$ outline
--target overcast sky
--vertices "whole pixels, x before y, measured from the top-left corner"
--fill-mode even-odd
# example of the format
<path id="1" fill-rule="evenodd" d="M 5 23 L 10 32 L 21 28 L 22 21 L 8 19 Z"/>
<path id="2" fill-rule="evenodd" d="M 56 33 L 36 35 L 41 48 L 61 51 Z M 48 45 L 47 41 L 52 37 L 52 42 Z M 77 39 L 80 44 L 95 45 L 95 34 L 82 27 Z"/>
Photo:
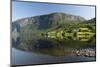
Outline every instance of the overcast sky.
<path id="1" fill-rule="evenodd" d="M 88 20 L 95 17 L 95 7 L 93 6 L 87 6 L 73 5 L 65 4 L 67 5 L 63 4 L 54 4 L 42 3 L 28 2 L 23 2 L 13 1 L 12 4 L 12 21 L 14 21 L 22 18 L 34 16 L 45 14 L 48 14 L 54 12 L 61 12 L 69 14 L 81 16 Z"/>

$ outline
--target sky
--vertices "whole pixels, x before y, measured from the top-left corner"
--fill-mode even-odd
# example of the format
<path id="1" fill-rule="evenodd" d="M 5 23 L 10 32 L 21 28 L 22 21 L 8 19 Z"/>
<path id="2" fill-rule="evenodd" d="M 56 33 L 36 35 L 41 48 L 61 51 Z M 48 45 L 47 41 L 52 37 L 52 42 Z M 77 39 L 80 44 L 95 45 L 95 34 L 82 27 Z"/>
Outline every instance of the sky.
<path id="1" fill-rule="evenodd" d="M 14 1 L 12 3 L 12 21 L 15 21 L 22 18 L 30 17 L 40 15 L 47 14 L 55 12 L 62 12 L 68 14 L 70 14 L 83 17 L 87 20 L 91 19 L 95 17 L 95 7 L 93 6 L 88 6 L 84 5 L 86 6 L 78 5 L 64 4 L 59 4 L 47 3 L 43 3 L 29 2 Z"/>

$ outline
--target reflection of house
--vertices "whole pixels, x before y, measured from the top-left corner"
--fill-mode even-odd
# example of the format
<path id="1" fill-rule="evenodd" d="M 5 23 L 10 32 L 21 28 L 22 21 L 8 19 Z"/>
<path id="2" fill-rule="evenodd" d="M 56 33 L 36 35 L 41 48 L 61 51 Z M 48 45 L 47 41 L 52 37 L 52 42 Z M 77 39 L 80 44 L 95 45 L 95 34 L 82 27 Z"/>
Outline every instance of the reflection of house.
<path id="1" fill-rule="evenodd" d="M 79 28 L 79 31 L 77 33 L 77 39 L 81 41 L 88 41 L 89 40 L 92 35 L 93 37 L 93 33 L 91 32 L 92 31 L 87 28 Z"/>
<path id="2" fill-rule="evenodd" d="M 52 38 L 56 38 L 56 31 L 54 31 L 46 33 L 48 34 L 48 37 Z"/>

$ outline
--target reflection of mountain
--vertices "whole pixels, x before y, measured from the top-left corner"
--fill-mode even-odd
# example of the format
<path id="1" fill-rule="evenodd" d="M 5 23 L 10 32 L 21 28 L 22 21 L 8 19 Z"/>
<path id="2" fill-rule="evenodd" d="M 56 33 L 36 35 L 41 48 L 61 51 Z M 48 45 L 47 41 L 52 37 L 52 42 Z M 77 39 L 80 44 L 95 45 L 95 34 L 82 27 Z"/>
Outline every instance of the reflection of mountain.
<path id="1" fill-rule="evenodd" d="M 14 30 L 16 27 L 18 32 L 21 26 L 22 27 L 27 25 L 31 25 L 30 24 L 33 26 L 35 27 L 33 28 L 44 29 L 45 29 L 57 26 L 65 23 L 76 22 L 81 22 L 86 20 L 82 17 L 78 16 L 76 16 L 72 15 L 58 12 L 54 13 L 43 15 L 31 17 L 26 18 L 18 20 L 13 23 L 12 24 L 12 29 Z"/>

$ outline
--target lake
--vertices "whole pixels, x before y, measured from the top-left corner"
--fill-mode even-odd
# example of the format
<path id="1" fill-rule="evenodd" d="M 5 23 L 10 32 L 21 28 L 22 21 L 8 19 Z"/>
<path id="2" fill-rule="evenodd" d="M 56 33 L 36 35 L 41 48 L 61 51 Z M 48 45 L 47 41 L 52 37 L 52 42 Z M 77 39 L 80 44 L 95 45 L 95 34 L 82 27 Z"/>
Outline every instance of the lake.
<path id="1" fill-rule="evenodd" d="M 11 63 L 13 65 L 21 65 L 34 64 L 32 65 L 37 64 L 42 64 L 55 63 L 61 63 L 65 62 L 63 63 L 67 62 L 65 63 L 69 62 L 67 63 L 72 62 L 77 62 L 86 61 L 84 62 L 89 61 L 95 61 L 95 57 L 89 57 L 75 56 L 56 56 L 58 57 L 54 56 L 53 56 L 42 54 L 37 53 L 33 52 L 22 51 L 15 48 L 12 48 L 12 52 Z"/>
<path id="2" fill-rule="evenodd" d="M 27 44 L 27 42 L 22 40 L 22 42 L 20 37 L 18 37 L 14 40 L 13 38 L 12 41 L 12 49 L 11 60 L 11 64 L 14 65 L 27 65 L 32 64 L 34 65 L 39 64 L 43 64 L 58 63 L 65 63 L 78 62 L 82 62 L 95 61 L 96 59 L 95 55 L 94 57 L 79 56 L 75 55 L 75 53 L 73 49 L 71 48 L 80 48 L 84 46 L 80 45 L 82 46 L 79 45 L 81 44 L 76 41 L 67 41 L 69 42 L 55 40 L 51 39 L 44 38 L 40 39 L 42 38 L 39 39 L 33 38 L 32 41 L 30 39 L 29 42 L 31 44 Z"/>

